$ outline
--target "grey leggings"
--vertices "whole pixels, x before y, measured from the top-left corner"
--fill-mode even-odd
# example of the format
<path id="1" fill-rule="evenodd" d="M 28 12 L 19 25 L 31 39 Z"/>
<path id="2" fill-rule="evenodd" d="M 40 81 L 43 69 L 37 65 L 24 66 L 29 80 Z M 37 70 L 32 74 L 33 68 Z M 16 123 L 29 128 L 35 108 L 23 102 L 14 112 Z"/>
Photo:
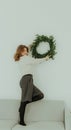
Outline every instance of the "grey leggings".
<path id="1" fill-rule="evenodd" d="M 20 81 L 21 93 L 22 91 L 21 98 L 21 102 L 26 102 L 26 101 L 30 102 L 38 100 L 44 97 L 44 94 L 41 92 L 42 91 L 38 89 L 33 83 L 33 75 L 31 74 L 27 74 L 23 76 Z"/>
<path id="2" fill-rule="evenodd" d="M 31 102 L 37 101 L 43 98 L 44 98 L 44 94 L 33 84 L 33 78 L 31 74 L 26 74 L 28 75 L 23 76 L 21 80 L 20 79 L 20 84 L 22 92 L 21 101 L 19 110 L 20 122 L 19 123 L 23 125 L 26 125 L 24 121 L 24 117 L 26 105 Z"/>

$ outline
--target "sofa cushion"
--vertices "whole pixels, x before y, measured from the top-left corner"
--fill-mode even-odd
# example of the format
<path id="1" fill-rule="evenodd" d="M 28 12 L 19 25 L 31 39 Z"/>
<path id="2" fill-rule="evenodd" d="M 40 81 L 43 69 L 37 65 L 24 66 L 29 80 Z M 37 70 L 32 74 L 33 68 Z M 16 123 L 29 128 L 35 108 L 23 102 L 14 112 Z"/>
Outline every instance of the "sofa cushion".
<path id="1" fill-rule="evenodd" d="M 38 101 L 30 103 L 26 106 L 25 116 L 25 120 L 26 122 L 39 121 L 48 121 L 46 120 L 51 121 L 64 121 L 64 112 L 65 106 L 64 101 L 60 101 L 48 100 L 43 100 L 45 99 Z"/>
<path id="2" fill-rule="evenodd" d="M 18 124 L 11 129 L 13 130 L 64 130 L 64 126 L 63 122 L 59 122 L 47 121 L 42 121 L 40 122 L 32 122 L 27 124 L 27 126 L 23 126 Z"/>
<path id="3" fill-rule="evenodd" d="M 0 102 L 0 120 L 3 119 L 14 119 L 18 121 L 19 117 L 19 115 L 18 108 L 19 110 L 20 101 L 15 99 L 16 100 L 12 99 L 11 100 L 9 99 L 1 99 Z"/>
<path id="4" fill-rule="evenodd" d="M 12 128 L 13 127 L 18 123 L 14 120 L 0 120 L 0 130 L 11 130 Z"/>
<path id="5" fill-rule="evenodd" d="M 46 100 L 42 99 L 42 100 L 30 103 L 26 106 L 25 116 L 25 120 L 26 122 L 37 121 L 42 121 L 47 120 L 51 121 L 49 120 L 54 121 L 62 121 L 64 120 L 63 116 L 64 118 L 64 111 L 63 113 L 64 109 L 65 105 L 64 107 L 64 101 Z M 19 114 L 18 110 L 20 105 L 20 100 L 16 100 L 12 99 L 11 100 L 7 99 L 9 100 L 5 99 L 1 99 L 3 100 L 0 100 L 0 119 L 8 119 L 6 120 L 11 119 L 13 120 L 14 119 L 17 121 L 19 121 Z"/>

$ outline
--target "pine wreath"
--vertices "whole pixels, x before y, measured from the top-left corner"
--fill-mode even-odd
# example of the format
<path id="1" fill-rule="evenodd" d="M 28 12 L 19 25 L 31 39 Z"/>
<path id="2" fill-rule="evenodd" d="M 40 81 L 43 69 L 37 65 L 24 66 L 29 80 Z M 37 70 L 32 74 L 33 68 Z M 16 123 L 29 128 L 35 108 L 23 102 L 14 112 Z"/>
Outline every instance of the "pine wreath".
<path id="1" fill-rule="evenodd" d="M 43 58 L 47 56 L 47 55 L 51 57 L 50 58 L 54 59 L 54 55 L 56 54 L 55 49 L 56 51 L 56 44 L 53 36 L 49 36 L 48 38 L 48 36 L 40 35 L 37 34 L 35 39 L 31 45 L 30 44 L 30 49 L 32 56 L 32 57 L 37 58 Z M 39 44 L 43 43 L 41 42 L 47 43 L 45 42 L 49 43 L 50 48 L 46 53 L 42 54 L 41 54 L 37 52 L 37 48 L 39 45 Z"/>

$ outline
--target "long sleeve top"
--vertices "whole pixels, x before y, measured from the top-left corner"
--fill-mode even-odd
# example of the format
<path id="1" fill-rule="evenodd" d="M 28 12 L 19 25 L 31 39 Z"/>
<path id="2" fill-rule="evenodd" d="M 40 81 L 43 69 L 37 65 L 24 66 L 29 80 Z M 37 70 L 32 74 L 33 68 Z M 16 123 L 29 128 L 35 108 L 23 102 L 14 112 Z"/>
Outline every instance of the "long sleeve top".
<path id="1" fill-rule="evenodd" d="M 37 64 L 39 64 L 47 60 L 45 59 L 47 58 L 36 58 L 36 59 L 31 56 L 29 53 L 28 55 L 26 55 L 22 56 L 18 62 L 19 68 L 21 75 L 22 76 L 26 74 L 33 74 L 35 68 Z"/>

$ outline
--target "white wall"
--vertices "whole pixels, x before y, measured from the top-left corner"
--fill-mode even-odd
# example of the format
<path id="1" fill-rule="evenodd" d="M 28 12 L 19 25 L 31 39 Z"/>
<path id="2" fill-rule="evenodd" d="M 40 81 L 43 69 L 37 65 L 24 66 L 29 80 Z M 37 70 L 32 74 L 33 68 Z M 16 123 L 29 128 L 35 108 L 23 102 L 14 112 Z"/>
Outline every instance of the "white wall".
<path id="1" fill-rule="evenodd" d="M 20 99 L 21 95 L 21 91 L 19 85 L 19 73 L 15 63 L 13 59 L 13 55 L 17 46 L 22 43 L 27 45 L 31 43 L 35 37 L 35 34 L 54 35 L 54 36 L 56 40 L 57 52 L 58 52 L 56 56 L 55 55 L 55 60 L 51 60 L 38 66 L 35 75 L 34 80 L 35 78 L 35 83 L 45 94 L 45 98 L 50 99 L 56 99 L 65 100 L 69 108 L 71 109 L 71 79 L 70 81 L 71 73 L 71 23 L 71 13 L 70 15 L 71 9 L 71 1 L 69 0 L 41 0 L 0 0 L 0 98 L 13 98 Z"/>

